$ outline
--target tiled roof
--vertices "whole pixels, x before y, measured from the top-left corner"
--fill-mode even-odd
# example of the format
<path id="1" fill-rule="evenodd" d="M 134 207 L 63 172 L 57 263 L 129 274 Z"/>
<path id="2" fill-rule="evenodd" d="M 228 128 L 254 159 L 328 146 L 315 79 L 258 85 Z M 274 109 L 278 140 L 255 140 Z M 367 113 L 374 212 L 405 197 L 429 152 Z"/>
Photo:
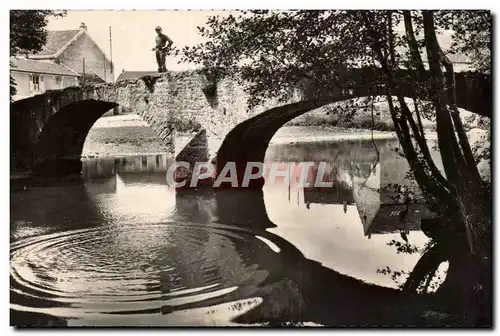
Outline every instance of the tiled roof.
<path id="1" fill-rule="evenodd" d="M 145 76 L 153 75 L 159 73 L 156 71 L 123 71 L 119 76 L 117 79 L 117 81 L 128 79 L 136 79 Z"/>
<path id="2" fill-rule="evenodd" d="M 42 50 L 33 57 L 46 57 L 53 56 L 74 38 L 81 30 L 66 30 L 62 31 L 47 31 L 47 41 Z"/>
<path id="3" fill-rule="evenodd" d="M 11 58 L 11 62 L 13 63 L 13 67 L 11 67 L 11 70 L 25 72 L 47 74 L 62 75 L 79 77 L 80 75 L 76 72 L 66 66 L 54 63 L 34 60 L 25 59 Z"/>

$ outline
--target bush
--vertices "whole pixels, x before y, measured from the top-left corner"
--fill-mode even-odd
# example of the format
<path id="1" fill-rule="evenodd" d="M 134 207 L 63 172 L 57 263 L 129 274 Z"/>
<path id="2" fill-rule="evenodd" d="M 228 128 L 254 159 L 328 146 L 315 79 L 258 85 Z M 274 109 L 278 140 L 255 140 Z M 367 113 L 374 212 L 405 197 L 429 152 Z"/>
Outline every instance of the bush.
<path id="1" fill-rule="evenodd" d="M 382 122 L 381 117 L 375 117 L 375 122 L 372 121 L 371 113 L 365 113 L 364 111 L 360 111 L 353 116 L 347 116 L 337 113 L 330 113 L 325 115 L 311 114 L 306 114 L 289 122 L 287 125 L 298 126 L 325 126 L 356 129 L 366 129 L 370 130 L 372 129 L 380 131 L 395 131 L 392 120 L 388 119 Z"/>

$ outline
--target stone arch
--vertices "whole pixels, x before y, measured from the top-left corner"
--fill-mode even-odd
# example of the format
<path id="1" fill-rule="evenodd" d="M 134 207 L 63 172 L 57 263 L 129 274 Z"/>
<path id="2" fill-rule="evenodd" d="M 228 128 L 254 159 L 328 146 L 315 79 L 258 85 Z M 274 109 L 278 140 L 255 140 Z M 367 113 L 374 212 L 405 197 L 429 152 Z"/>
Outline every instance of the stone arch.
<path id="1" fill-rule="evenodd" d="M 273 108 L 243 122 L 236 126 L 225 138 L 218 152 L 216 160 L 217 173 L 225 166 L 227 162 L 235 162 L 237 170 L 238 184 L 241 184 L 247 162 L 263 162 L 266 151 L 270 141 L 276 132 L 287 122 L 298 116 L 325 105 L 336 102 L 330 98 L 329 100 L 314 100 L 297 102 Z M 251 180 L 249 187 L 256 188 L 261 188 L 265 180 L 261 179 Z"/>
<path id="2" fill-rule="evenodd" d="M 114 84 L 99 84 L 86 87 L 72 87 L 61 90 L 48 91 L 43 94 L 14 102 L 11 106 L 11 167 L 19 169 L 27 169 L 43 175 L 64 175 L 78 170 L 82 163 L 75 159 L 80 157 L 85 139 L 91 127 L 104 113 L 117 106 L 125 107 L 132 110 L 147 122 L 159 137 L 173 153 L 174 143 L 169 135 L 175 130 L 172 124 L 162 114 L 160 94 L 154 95 L 154 86 L 158 77 L 152 77 L 124 81 Z"/>
<path id="3" fill-rule="evenodd" d="M 61 90 L 48 91 L 42 94 L 14 102 L 11 106 L 11 138 L 12 160 L 11 165 L 24 168 L 31 169 L 42 156 L 49 153 L 44 146 L 39 146 L 39 140 L 48 141 L 44 133 L 56 135 L 55 139 L 71 139 L 76 141 L 72 133 L 77 130 L 81 131 L 91 123 L 90 127 L 102 114 L 121 103 L 116 89 L 107 84 L 102 84 L 83 88 L 79 87 L 72 87 Z M 58 133 L 56 125 L 64 127 Z M 82 108 L 88 111 L 87 116 L 83 113 Z M 38 149 L 44 149 L 44 153 L 38 153 Z M 74 113 L 75 118 L 69 117 Z M 49 131 L 44 132 L 47 126 Z M 63 136 L 64 131 L 69 132 Z"/>
<path id="4" fill-rule="evenodd" d="M 368 88 L 364 87 L 359 89 L 353 89 L 339 90 L 336 94 L 332 95 L 328 98 L 305 100 L 276 107 L 265 111 L 239 124 L 228 133 L 223 142 L 217 154 L 216 163 L 218 174 L 227 162 L 235 162 L 237 168 L 238 178 L 238 184 L 241 184 L 246 166 L 247 162 L 264 162 L 264 157 L 270 141 L 276 132 L 285 124 L 289 121 L 303 114 L 326 105 L 354 98 L 361 98 L 370 95 L 385 95 L 385 89 L 382 87 L 376 87 Z M 462 98 L 458 99 L 458 107 L 463 108 L 482 115 L 486 114 L 488 103 L 482 105 L 477 103 L 478 96 L 472 101 Z M 261 178 L 256 180 L 251 180 L 249 187 L 258 188 L 262 188 L 265 179 Z"/>
<path id="5" fill-rule="evenodd" d="M 34 147 L 35 156 L 34 159 L 34 169 L 37 174 L 61 176 L 72 174 L 79 174 L 82 168 L 82 164 L 80 159 L 85 140 L 91 128 L 98 119 L 105 113 L 118 105 L 115 103 L 92 100 L 82 100 L 63 107 L 48 120 L 45 124 Z"/>

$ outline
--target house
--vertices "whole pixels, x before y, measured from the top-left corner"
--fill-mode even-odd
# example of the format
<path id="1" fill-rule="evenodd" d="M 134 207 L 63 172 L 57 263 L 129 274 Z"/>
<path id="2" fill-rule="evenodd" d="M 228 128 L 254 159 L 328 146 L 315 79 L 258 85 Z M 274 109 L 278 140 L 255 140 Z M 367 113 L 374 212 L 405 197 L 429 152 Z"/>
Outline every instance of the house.
<path id="1" fill-rule="evenodd" d="M 113 65 L 100 48 L 89 35 L 85 23 L 82 22 L 78 30 L 48 31 L 47 41 L 43 49 L 35 55 L 28 55 L 29 59 L 65 65 L 82 75 L 96 76 L 105 82 L 114 82 L 113 73 Z"/>
<path id="2" fill-rule="evenodd" d="M 368 179 L 354 177 L 354 198 L 365 236 L 370 238 L 372 234 L 380 234 L 415 231 L 420 230 L 420 223 L 423 218 L 430 218 L 434 216 L 426 204 L 422 194 L 417 184 L 406 177 L 409 170 L 407 161 L 393 150 L 394 141 L 389 141 L 378 145 L 380 163 L 376 165 Z M 404 203 L 399 186 L 411 193 L 413 200 L 407 207 Z"/>
<path id="3" fill-rule="evenodd" d="M 48 31 L 46 43 L 41 51 L 34 55 L 19 55 L 11 58 L 11 74 L 16 83 L 17 94 L 12 98 L 16 100 L 25 98 L 51 90 L 81 85 L 85 83 L 92 83 L 113 82 L 113 65 L 104 53 L 88 34 L 86 26 L 83 22 L 77 30 Z"/>
<path id="4" fill-rule="evenodd" d="M 118 82 L 122 80 L 131 79 L 137 79 L 145 76 L 149 76 L 159 73 L 156 71 L 125 71 L 125 69 L 123 69 L 116 81 Z"/>
<path id="5" fill-rule="evenodd" d="M 436 30 L 437 38 L 441 48 L 444 53 L 453 64 L 454 72 L 461 72 L 474 71 L 475 69 L 471 56 L 458 51 L 452 52 L 452 47 L 454 39 L 453 36 L 453 31 L 449 30 Z M 400 60 L 403 64 L 400 65 L 404 67 L 404 59 L 407 54 L 407 45 L 403 46 L 396 46 L 396 50 L 401 56 Z M 420 55 L 426 69 L 429 69 L 429 65 L 427 53 L 425 47 L 420 49 Z M 407 33 L 403 30 L 398 30 L 398 34 L 401 36 L 403 36 Z"/>
<path id="6" fill-rule="evenodd" d="M 48 62 L 42 62 L 40 61 L 11 57 L 11 75 L 15 81 L 17 93 L 12 99 L 17 100 L 27 98 L 37 94 L 42 93 L 50 89 L 61 89 L 72 86 L 77 86 L 79 83 L 80 74 L 64 65 Z"/>

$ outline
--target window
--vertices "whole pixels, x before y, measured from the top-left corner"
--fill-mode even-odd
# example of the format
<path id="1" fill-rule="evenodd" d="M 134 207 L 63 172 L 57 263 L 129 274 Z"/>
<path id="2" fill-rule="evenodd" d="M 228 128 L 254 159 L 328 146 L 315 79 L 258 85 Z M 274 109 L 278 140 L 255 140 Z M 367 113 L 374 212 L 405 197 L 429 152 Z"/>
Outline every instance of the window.
<path id="1" fill-rule="evenodd" d="M 39 93 L 39 92 L 43 92 L 43 76 L 41 75 L 37 75 L 31 74 L 30 77 L 30 92 Z"/>
<path id="2" fill-rule="evenodd" d="M 43 75 L 40 75 L 39 78 L 39 88 L 40 92 L 45 92 L 44 87 L 44 79 Z"/>
<path id="3" fill-rule="evenodd" d="M 57 88 L 62 89 L 63 87 L 63 85 L 62 76 L 55 76 L 56 86 Z"/>

